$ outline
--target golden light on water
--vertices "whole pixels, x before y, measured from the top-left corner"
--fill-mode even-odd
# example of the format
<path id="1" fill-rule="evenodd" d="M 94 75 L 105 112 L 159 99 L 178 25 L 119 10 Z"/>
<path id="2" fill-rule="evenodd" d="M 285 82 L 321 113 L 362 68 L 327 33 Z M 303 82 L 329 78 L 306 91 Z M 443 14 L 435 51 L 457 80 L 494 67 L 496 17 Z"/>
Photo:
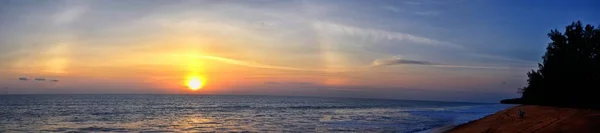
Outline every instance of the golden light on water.
<path id="1" fill-rule="evenodd" d="M 189 76 L 186 82 L 187 85 L 189 89 L 195 91 L 201 89 L 204 85 L 205 82 L 204 81 L 201 77 L 197 76 Z"/>

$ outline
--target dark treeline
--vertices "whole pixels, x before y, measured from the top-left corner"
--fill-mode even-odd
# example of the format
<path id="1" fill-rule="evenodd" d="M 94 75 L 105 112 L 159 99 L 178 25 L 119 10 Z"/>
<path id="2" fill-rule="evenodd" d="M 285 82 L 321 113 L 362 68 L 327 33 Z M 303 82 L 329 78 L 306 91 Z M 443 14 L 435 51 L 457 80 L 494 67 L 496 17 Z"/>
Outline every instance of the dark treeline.
<path id="1" fill-rule="evenodd" d="M 527 73 L 529 78 L 527 87 L 521 88 L 522 98 L 503 100 L 502 103 L 517 103 L 566 106 L 595 107 L 600 107 L 600 29 L 588 24 L 584 26 L 579 20 L 567 26 L 563 33 L 555 29 L 550 31 L 548 35 L 552 42 L 548 44 L 546 53 L 543 57 L 543 62 L 538 65 L 538 70 L 533 70 Z"/>

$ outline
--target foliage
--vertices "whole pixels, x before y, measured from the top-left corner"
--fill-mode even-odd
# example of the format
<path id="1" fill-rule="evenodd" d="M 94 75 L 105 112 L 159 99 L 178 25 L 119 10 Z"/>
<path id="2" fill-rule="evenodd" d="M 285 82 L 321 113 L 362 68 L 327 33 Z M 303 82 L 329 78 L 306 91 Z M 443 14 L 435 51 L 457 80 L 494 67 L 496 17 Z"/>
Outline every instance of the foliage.
<path id="1" fill-rule="evenodd" d="M 591 106 L 595 103 L 600 102 L 600 66 L 600 29 L 588 24 L 584 27 L 579 20 L 566 27 L 566 30 L 562 33 L 555 29 L 550 31 L 548 35 L 552 42 L 548 44 L 546 54 L 542 57 L 543 62 L 538 65 L 538 70 L 533 70 L 527 73 L 528 79 L 528 85 L 521 90 L 522 94 L 522 101 L 527 103 L 553 105 Z"/>

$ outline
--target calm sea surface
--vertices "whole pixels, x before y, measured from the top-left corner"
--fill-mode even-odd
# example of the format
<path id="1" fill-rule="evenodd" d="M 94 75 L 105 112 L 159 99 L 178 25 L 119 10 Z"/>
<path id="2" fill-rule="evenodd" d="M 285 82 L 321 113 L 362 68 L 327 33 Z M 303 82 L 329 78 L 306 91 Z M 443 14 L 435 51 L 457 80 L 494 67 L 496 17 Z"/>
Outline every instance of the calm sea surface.
<path id="1" fill-rule="evenodd" d="M 222 96 L 200 95 L 0 95 L 0 132 L 67 132 L 71 131 L 80 132 L 196 132 L 201 131 L 232 132 L 426 132 L 436 127 L 459 124 L 470 121 L 509 107 L 509 105 L 491 104 L 416 101 L 338 98 L 289 97 L 275 96 Z"/>

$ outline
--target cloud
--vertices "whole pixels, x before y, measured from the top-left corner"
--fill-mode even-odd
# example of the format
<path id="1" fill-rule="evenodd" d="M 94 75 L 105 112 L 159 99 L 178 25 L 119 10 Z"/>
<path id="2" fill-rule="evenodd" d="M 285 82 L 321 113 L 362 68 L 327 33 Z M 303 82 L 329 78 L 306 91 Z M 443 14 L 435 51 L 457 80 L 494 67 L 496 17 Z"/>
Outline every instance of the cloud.
<path id="1" fill-rule="evenodd" d="M 391 58 L 385 59 L 376 59 L 371 65 L 371 67 L 394 66 L 392 65 L 424 65 L 433 67 L 448 68 L 461 68 L 480 69 L 509 69 L 509 67 L 488 66 L 478 66 L 458 65 L 454 65 L 444 64 L 434 63 L 426 61 L 415 60 L 403 59 L 398 56 L 396 56 Z"/>
<path id="2" fill-rule="evenodd" d="M 468 54 L 466 55 L 475 57 L 491 59 L 495 60 L 511 62 L 520 63 L 528 64 L 532 64 L 536 66 L 537 66 L 537 62 L 533 61 L 520 59 L 507 57 L 503 56 L 494 55 L 488 54 L 484 54 L 474 53 L 472 54 Z"/>
<path id="3" fill-rule="evenodd" d="M 414 35 L 406 33 L 398 32 L 394 32 L 375 29 L 361 28 L 354 27 L 330 22 L 323 22 L 319 21 L 314 23 L 315 27 L 316 28 L 324 31 L 344 34 L 352 36 L 367 37 L 372 39 L 376 41 L 387 41 L 391 40 L 404 41 L 408 41 L 420 44 L 432 45 L 437 46 L 444 46 L 457 48 L 464 49 L 464 47 L 462 46 L 429 38 Z"/>
<path id="4" fill-rule="evenodd" d="M 456 65 L 429 65 L 433 67 L 448 68 L 462 68 L 479 69 L 510 69 L 510 67 L 493 66 L 472 66 Z"/>
<path id="5" fill-rule="evenodd" d="M 54 19 L 55 23 L 60 24 L 68 24 L 76 20 L 86 12 L 88 8 L 87 5 L 73 5 L 71 6 L 66 8 L 62 11 L 59 12 L 55 14 Z"/>
<path id="6" fill-rule="evenodd" d="M 324 71 L 322 70 L 312 69 L 298 68 L 281 66 L 277 66 L 264 64 L 252 62 L 238 60 L 214 56 L 201 55 L 196 57 L 206 59 L 218 61 L 225 63 L 236 65 L 251 67 L 261 68 L 276 69 L 285 70 L 304 71 Z"/>
<path id="7" fill-rule="evenodd" d="M 419 12 L 414 12 L 414 14 L 424 16 L 435 16 L 440 14 L 440 12 L 434 11 L 417 11 Z"/>
<path id="8" fill-rule="evenodd" d="M 39 77 L 32 80 L 39 81 L 45 81 L 54 82 L 58 82 L 60 81 L 56 79 L 52 79 L 52 80 L 41 77 Z M 30 79 L 26 77 L 21 77 L 19 78 L 18 79 L 18 80 L 23 81 L 27 81 Z"/>
<path id="9" fill-rule="evenodd" d="M 223 57 L 207 55 L 194 55 L 190 58 L 196 58 L 212 60 L 228 64 L 257 68 L 274 69 L 281 70 L 300 71 L 321 72 L 341 72 L 354 71 L 358 69 L 367 69 L 363 66 L 364 67 L 353 67 L 339 68 L 335 68 L 335 70 L 330 70 L 319 68 L 303 68 L 293 67 L 283 66 L 264 64 L 255 62 L 240 60 L 227 58 Z M 184 56 L 191 57 L 188 55 L 170 54 L 172 56 Z M 247 77 L 250 78 L 258 78 L 256 77 Z"/>
<path id="10" fill-rule="evenodd" d="M 372 66 L 382 66 L 399 65 L 405 64 L 420 65 L 433 65 L 433 63 L 426 61 L 413 60 L 403 59 L 397 56 L 387 59 L 378 59 L 374 61 L 373 60 Z"/>
<path id="11" fill-rule="evenodd" d="M 47 79 L 40 77 L 33 79 L 36 81 L 45 81 Z"/>
<path id="12" fill-rule="evenodd" d="M 413 1 L 405 1 L 402 3 L 413 5 L 420 5 L 424 3 Z"/>
<path id="13" fill-rule="evenodd" d="M 382 8 L 386 10 L 388 10 L 392 12 L 393 12 L 399 13 L 405 10 L 402 9 L 394 6 L 383 6 Z"/>

